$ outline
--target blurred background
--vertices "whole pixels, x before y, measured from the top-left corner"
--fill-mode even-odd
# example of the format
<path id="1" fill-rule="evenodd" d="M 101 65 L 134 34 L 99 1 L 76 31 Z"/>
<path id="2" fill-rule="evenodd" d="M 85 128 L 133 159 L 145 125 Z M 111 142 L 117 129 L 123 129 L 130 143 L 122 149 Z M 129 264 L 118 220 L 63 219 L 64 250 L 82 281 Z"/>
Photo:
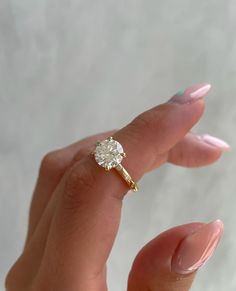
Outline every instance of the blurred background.
<path id="1" fill-rule="evenodd" d="M 7 271 L 21 252 L 26 232 L 29 206 L 41 158 L 48 151 L 68 144 L 90 134 L 123 126 L 140 112 L 166 100 L 177 91 L 198 82 L 210 82 L 213 88 L 206 100 L 206 114 L 194 131 L 201 133 L 209 133 L 224 139 L 232 145 L 232 152 L 225 154 L 214 166 L 198 169 L 187 169 L 166 165 L 142 178 L 140 192 L 126 197 L 120 230 L 109 261 L 108 279 L 110 290 L 115 291 L 125 290 L 128 271 L 136 254 L 141 247 L 159 233 L 172 226 L 194 221 L 209 221 L 220 217 L 225 223 L 224 237 L 215 255 L 199 274 L 192 290 L 217 291 L 236 291 L 236 200 L 235 189 L 236 158 L 235 145 L 236 103 L 235 99 L 236 87 L 236 1 L 230 0 L 181 0 L 177 1 L 163 0 L 103 0 L 99 1 L 85 0 L 43 0 L 39 1 L 21 0 L 0 0 L 0 276 L 0 290 L 4 290 L 3 283 Z"/>

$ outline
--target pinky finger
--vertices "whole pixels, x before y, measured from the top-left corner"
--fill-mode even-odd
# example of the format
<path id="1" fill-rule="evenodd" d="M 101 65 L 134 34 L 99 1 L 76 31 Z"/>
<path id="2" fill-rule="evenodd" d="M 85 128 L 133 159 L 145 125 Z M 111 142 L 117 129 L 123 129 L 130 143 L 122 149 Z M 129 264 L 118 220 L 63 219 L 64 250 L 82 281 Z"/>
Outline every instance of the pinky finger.
<path id="1" fill-rule="evenodd" d="M 192 133 L 188 133 L 185 137 L 170 150 L 168 154 L 168 162 L 178 165 L 188 167 L 199 167 L 211 164 L 220 158 L 221 154 L 226 151 L 230 150 L 230 146 L 225 142 L 219 139 L 206 134 L 202 135 L 196 135 Z"/>

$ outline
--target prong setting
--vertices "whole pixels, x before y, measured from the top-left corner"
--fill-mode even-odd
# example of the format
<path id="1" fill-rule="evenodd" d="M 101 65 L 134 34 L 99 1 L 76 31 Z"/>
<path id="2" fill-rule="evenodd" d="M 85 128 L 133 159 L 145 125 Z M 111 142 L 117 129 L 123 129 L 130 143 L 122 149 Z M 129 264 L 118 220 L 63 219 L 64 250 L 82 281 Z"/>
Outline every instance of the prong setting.
<path id="1" fill-rule="evenodd" d="M 105 140 L 99 141 L 96 142 L 96 147 L 94 151 L 90 153 L 94 158 L 98 165 L 104 168 L 106 172 L 112 170 L 110 169 L 115 169 L 122 177 L 128 185 L 130 189 L 134 191 L 134 192 L 138 191 L 138 187 L 136 183 L 133 181 L 131 177 L 127 171 L 122 165 L 122 160 L 126 157 L 126 153 L 124 151 L 122 146 L 118 141 L 114 140 L 112 136 L 105 138 Z"/>

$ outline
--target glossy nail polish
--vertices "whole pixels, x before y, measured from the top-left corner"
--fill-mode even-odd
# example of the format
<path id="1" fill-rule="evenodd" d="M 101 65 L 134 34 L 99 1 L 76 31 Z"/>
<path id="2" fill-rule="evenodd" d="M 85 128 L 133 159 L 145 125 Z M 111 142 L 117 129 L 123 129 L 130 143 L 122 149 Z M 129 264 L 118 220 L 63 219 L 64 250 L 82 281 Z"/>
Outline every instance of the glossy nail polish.
<path id="1" fill-rule="evenodd" d="M 216 220 L 201 227 L 191 234 L 184 239 L 179 246 L 172 260 L 172 270 L 177 273 L 182 274 L 188 274 L 198 269 L 205 264 L 207 260 L 211 257 L 219 242 L 223 231 L 223 224 L 221 220 Z"/>
<path id="2" fill-rule="evenodd" d="M 218 138 L 212 136 L 208 134 L 202 134 L 204 135 L 199 135 L 199 138 L 204 141 L 204 142 L 208 144 L 219 148 L 223 151 L 229 151 L 231 148 L 229 144 L 222 140 Z"/>
<path id="3" fill-rule="evenodd" d="M 169 101 L 169 103 L 173 103 L 182 104 L 191 103 L 197 101 L 205 96 L 209 91 L 211 87 L 211 85 L 207 83 L 202 83 L 204 84 L 196 84 L 182 91 L 177 92 Z"/>

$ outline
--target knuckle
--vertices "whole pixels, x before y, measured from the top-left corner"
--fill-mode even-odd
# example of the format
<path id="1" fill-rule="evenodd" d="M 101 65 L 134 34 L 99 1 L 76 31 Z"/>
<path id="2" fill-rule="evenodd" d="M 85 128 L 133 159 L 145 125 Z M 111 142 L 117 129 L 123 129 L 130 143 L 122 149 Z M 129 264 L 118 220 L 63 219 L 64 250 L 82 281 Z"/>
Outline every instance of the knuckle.
<path id="1" fill-rule="evenodd" d="M 125 131 L 122 133 L 126 135 L 126 139 L 131 141 L 132 143 L 136 143 L 137 141 L 143 137 L 144 132 L 148 132 L 153 131 L 153 125 L 150 119 L 150 117 L 147 113 L 143 113 L 139 115 L 129 123 Z"/>
<path id="2" fill-rule="evenodd" d="M 132 121 L 133 127 L 138 128 L 136 129 L 142 132 L 145 131 L 151 131 L 155 130 L 156 132 L 157 127 L 160 127 L 162 123 L 162 120 L 163 116 L 162 111 L 159 106 L 158 108 L 147 111 L 139 115 Z"/>
<path id="3" fill-rule="evenodd" d="M 12 276 L 11 269 L 7 274 L 6 278 L 5 279 L 5 286 L 6 290 L 12 290 Z"/>
<path id="4" fill-rule="evenodd" d="M 139 115 L 129 124 L 131 135 L 132 135 L 137 139 L 142 138 L 144 134 L 148 134 L 149 138 L 155 138 L 158 134 L 159 138 L 163 136 L 163 133 L 169 122 L 168 119 L 167 109 L 169 109 L 164 105 L 160 105 Z M 155 136 L 152 134 L 155 133 Z"/>
<path id="5" fill-rule="evenodd" d="M 145 113 L 143 113 L 139 115 L 132 121 L 134 122 L 132 122 L 134 126 L 140 129 L 140 128 L 144 129 L 142 128 L 146 129 L 150 127 L 150 124 L 151 122 L 149 114 Z"/>
<path id="6" fill-rule="evenodd" d="M 88 156 L 91 151 L 92 153 L 92 148 L 85 146 L 87 147 L 82 147 L 75 155 L 73 159 L 73 163 L 77 163 L 76 162 L 81 160 L 85 157 Z"/>
<path id="7" fill-rule="evenodd" d="M 83 161 L 75 163 L 68 173 L 66 180 L 64 194 L 64 204 L 66 208 L 76 208 L 80 205 L 87 201 L 89 196 L 88 194 L 93 188 L 96 181 L 96 173 L 94 169 L 89 163 L 82 160 Z"/>
<path id="8" fill-rule="evenodd" d="M 10 290 L 15 290 L 17 289 L 16 286 L 21 289 L 22 288 L 22 284 L 18 278 L 19 278 L 19 272 L 18 261 L 14 263 L 14 264 L 8 272 L 5 279 L 5 284 L 6 290 L 12 291 Z"/>
<path id="9" fill-rule="evenodd" d="M 48 153 L 43 157 L 43 158 L 41 162 L 40 169 L 40 175 L 51 176 L 49 177 L 60 174 L 65 170 L 65 167 L 62 156 L 59 151 L 53 151 Z"/>

